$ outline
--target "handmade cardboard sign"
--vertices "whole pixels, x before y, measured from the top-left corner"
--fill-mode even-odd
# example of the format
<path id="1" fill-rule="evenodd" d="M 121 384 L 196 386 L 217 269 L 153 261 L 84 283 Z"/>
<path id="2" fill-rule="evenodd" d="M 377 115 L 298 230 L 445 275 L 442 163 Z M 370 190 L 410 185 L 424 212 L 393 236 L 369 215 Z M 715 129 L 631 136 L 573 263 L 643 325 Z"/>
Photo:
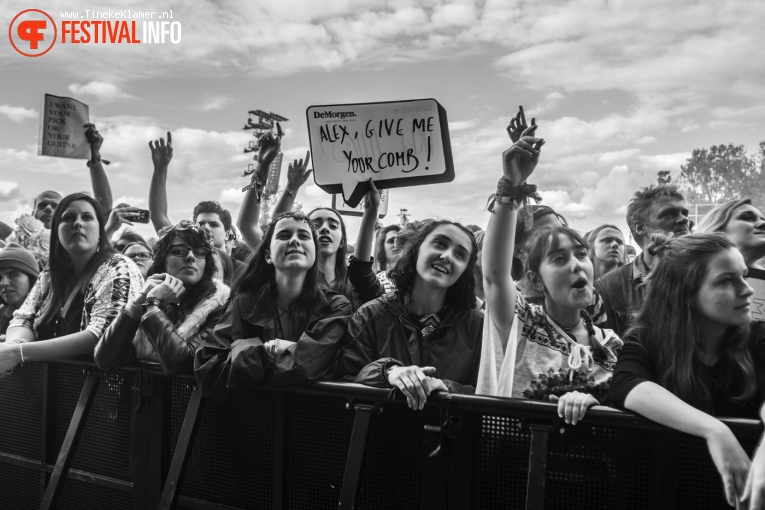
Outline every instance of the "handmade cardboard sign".
<path id="1" fill-rule="evenodd" d="M 54 96 L 49 94 L 44 94 L 40 115 L 38 143 L 38 155 L 79 159 L 90 159 L 90 145 L 86 138 L 84 124 L 89 123 L 89 109 L 88 105 L 71 98 Z"/>
<path id="2" fill-rule="evenodd" d="M 751 307 L 752 317 L 753 320 L 765 320 L 765 271 L 749 267 L 747 283 L 754 289 L 754 294 L 752 297 Z"/>
<path id="3" fill-rule="evenodd" d="M 446 112 L 434 98 L 404 101 L 355 104 L 310 106 L 306 111 L 315 183 L 327 193 L 341 193 L 349 207 L 357 207 L 367 190 L 366 182 L 371 177 L 379 189 L 402 187 L 453 181 L 454 171 Z"/>
<path id="4" fill-rule="evenodd" d="M 363 216 L 363 200 L 355 207 L 349 206 L 343 199 L 342 195 L 338 194 L 332 194 L 332 207 L 337 210 L 340 214 L 350 216 Z M 381 219 L 387 216 L 389 199 L 389 190 L 380 190 L 380 206 L 378 210 L 378 218 Z"/>

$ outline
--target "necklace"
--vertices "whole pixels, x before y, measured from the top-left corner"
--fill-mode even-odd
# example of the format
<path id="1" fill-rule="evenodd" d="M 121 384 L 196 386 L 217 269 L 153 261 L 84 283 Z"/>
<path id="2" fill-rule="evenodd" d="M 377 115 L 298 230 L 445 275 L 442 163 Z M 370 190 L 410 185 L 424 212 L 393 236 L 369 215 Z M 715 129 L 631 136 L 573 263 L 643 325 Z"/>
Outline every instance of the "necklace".
<path id="1" fill-rule="evenodd" d="M 572 326 L 568 327 L 564 326 L 557 321 L 545 310 L 546 314 L 548 318 L 570 336 L 574 335 L 573 334 L 573 330 L 578 326 L 580 322 L 584 324 L 584 318 L 580 316 L 579 320 L 575 322 Z"/>

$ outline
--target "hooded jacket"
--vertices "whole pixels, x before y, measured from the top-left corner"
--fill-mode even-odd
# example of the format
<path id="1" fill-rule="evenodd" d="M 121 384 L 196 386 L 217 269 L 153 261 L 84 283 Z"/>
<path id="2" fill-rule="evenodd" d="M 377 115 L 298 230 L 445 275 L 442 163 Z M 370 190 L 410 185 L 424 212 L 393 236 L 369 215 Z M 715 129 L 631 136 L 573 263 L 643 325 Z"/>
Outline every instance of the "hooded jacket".
<path id="1" fill-rule="evenodd" d="M 427 337 L 423 336 L 421 328 L 405 309 L 403 296 L 397 292 L 392 292 L 365 304 L 354 314 L 349 323 L 343 350 L 338 361 L 338 372 L 345 380 L 377 387 L 391 388 L 383 371 L 390 365 L 417 366 L 432 366 L 436 368 L 435 377 L 443 380 L 449 391 L 455 393 L 474 394 L 477 381 L 482 341 L 483 313 L 479 310 L 447 310 L 439 324 Z"/>

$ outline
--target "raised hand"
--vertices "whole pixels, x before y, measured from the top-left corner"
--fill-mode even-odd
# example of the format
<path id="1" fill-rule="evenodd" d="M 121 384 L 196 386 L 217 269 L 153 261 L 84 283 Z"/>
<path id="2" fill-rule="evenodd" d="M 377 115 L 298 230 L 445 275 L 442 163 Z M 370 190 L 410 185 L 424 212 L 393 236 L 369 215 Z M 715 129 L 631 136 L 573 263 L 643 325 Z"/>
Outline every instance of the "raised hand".
<path id="1" fill-rule="evenodd" d="M 132 226 L 133 224 L 131 220 L 139 217 L 139 208 L 124 204 L 116 206 L 110 213 L 105 226 L 105 230 L 108 232 L 116 232 L 120 227 L 124 223 Z"/>
<path id="2" fill-rule="evenodd" d="M 283 136 L 283 132 L 279 123 L 276 123 L 277 131 L 276 136 L 269 132 L 260 137 L 258 141 L 258 160 L 257 181 L 264 182 L 267 180 L 270 166 L 273 161 L 280 151 L 281 143 L 281 139 Z"/>
<path id="3" fill-rule="evenodd" d="M 287 182 L 287 189 L 295 192 L 305 183 L 312 173 L 312 170 L 306 170 L 310 160 L 310 151 L 307 150 L 305 160 L 302 159 L 296 160 L 288 165 Z"/>
<path id="4" fill-rule="evenodd" d="M 539 160 L 540 149 L 545 143 L 543 139 L 535 137 L 537 126 L 533 117 L 530 126 L 526 126 L 525 117 L 521 108 L 518 114 L 511 122 L 507 129 L 512 139 L 517 137 L 512 146 L 503 152 L 503 174 L 514 186 L 524 183 L 533 172 Z"/>
<path id="5" fill-rule="evenodd" d="M 377 212 L 379 209 L 381 201 L 381 193 L 376 187 L 374 183 L 372 177 L 368 181 L 369 190 L 364 197 L 363 206 L 364 211 L 370 211 Z"/>
<path id="6" fill-rule="evenodd" d="M 103 142 L 103 138 L 96 129 L 96 125 L 89 123 L 83 126 L 86 130 L 85 134 L 86 138 L 90 144 L 91 148 L 91 159 L 97 159 L 100 154 L 100 149 Z"/>
<path id="7" fill-rule="evenodd" d="M 172 159 L 173 155 L 171 132 L 167 131 L 167 144 L 165 144 L 165 140 L 162 138 L 153 142 L 149 140 L 149 146 L 151 150 L 152 162 L 155 167 L 167 167 Z"/>

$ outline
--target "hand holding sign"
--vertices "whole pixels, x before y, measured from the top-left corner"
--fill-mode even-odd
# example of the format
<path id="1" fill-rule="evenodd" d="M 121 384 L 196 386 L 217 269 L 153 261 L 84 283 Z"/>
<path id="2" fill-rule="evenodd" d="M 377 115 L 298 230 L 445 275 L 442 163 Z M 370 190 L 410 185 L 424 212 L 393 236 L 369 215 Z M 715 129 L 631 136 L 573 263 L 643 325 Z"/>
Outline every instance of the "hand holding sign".
<path id="1" fill-rule="evenodd" d="M 91 160 L 100 158 L 100 149 L 103 142 L 103 138 L 96 129 L 95 125 L 91 123 L 88 123 L 83 126 L 86 130 L 85 134 L 86 138 L 90 144 Z"/>
<path id="2" fill-rule="evenodd" d="M 366 192 L 366 182 L 372 175 L 379 189 L 419 185 L 454 180 L 454 171 L 445 110 L 433 99 L 407 101 L 342 105 L 312 106 L 307 109 L 308 126 L 314 165 L 314 177 L 316 184 L 328 193 L 343 193 L 345 201 L 350 207 L 356 207 Z"/>

